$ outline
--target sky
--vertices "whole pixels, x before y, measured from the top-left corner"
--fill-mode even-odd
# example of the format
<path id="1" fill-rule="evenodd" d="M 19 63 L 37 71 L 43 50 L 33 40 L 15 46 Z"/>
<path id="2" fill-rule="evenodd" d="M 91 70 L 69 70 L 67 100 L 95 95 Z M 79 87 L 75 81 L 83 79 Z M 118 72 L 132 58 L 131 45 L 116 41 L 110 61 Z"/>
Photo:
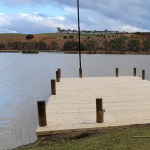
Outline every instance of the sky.
<path id="1" fill-rule="evenodd" d="M 67 29 L 76 30 L 78 29 L 77 6 L 77 0 L 0 0 L 0 33 L 19 33 L 28 34 L 49 33 L 53 33 L 57 32 L 57 27 L 60 27 L 62 29 Z M 81 30 L 88 30 L 95 31 L 93 30 L 103 31 L 106 29 L 110 31 L 118 31 L 123 32 L 121 31 L 132 32 L 150 32 L 150 0 L 79 0 L 80 10 L 80 22 Z"/>

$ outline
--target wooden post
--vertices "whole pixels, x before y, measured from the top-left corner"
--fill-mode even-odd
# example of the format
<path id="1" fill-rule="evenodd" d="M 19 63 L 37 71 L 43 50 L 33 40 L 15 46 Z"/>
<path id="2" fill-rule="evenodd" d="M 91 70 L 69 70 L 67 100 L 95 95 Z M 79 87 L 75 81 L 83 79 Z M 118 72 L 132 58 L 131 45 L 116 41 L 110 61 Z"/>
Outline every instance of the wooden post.
<path id="1" fill-rule="evenodd" d="M 60 72 L 56 71 L 56 82 L 60 82 L 59 73 Z"/>
<path id="2" fill-rule="evenodd" d="M 79 68 L 79 77 L 82 78 L 82 68 Z"/>
<path id="3" fill-rule="evenodd" d="M 146 79 L 145 78 L 145 70 L 142 70 L 142 80 Z"/>
<path id="4" fill-rule="evenodd" d="M 116 77 L 118 77 L 118 68 L 116 68 Z"/>
<path id="5" fill-rule="evenodd" d="M 51 95 L 56 95 L 56 83 L 54 79 L 52 80 L 51 81 Z"/>
<path id="6" fill-rule="evenodd" d="M 58 70 L 59 74 L 59 78 L 61 78 L 61 69 L 59 68 Z"/>
<path id="7" fill-rule="evenodd" d="M 102 123 L 103 121 L 103 111 L 102 98 L 96 98 L 96 122 L 98 123 Z"/>
<path id="8" fill-rule="evenodd" d="M 136 68 L 134 68 L 134 76 L 136 76 Z"/>
<path id="9" fill-rule="evenodd" d="M 38 111 L 39 125 L 41 127 L 47 126 L 46 113 L 45 105 L 45 101 L 38 101 L 37 103 Z"/>

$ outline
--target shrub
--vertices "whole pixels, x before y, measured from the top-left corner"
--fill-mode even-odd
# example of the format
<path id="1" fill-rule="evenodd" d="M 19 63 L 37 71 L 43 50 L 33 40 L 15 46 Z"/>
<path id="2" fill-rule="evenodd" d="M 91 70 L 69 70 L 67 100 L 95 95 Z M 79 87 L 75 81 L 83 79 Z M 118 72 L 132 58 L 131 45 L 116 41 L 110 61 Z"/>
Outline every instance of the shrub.
<path id="1" fill-rule="evenodd" d="M 79 49 L 79 43 L 75 41 L 67 41 L 64 43 L 63 50 L 66 51 L 72 51 L 70 50 L 74 51 L 78 51 Z M 80 49 L 81 51 L 85 50 L 84 44 L 82 43 L 80 43 Z"/>
<path id="2" fill-rule="evenodd" d="M 41 42 L 43 41 L 39 42 L 33 42 L 33 45 L 34 49 L 39 50 L 46 50 L 47 48 L 47 44 L 46 46 L 45 42 Z"/>
<path id="3" fill-rule="evenodd" d="M 69 37 L 65 36 L 62 38 L 66 39 Z"/>
<path id="4" fill-rule="evenodd" d="M 12 48 L 10 49 L 21 50 L 21 45 L 23 44 L 19 41 L 17 42 L 10 42 L 8 43 L 8 47 Z"/>
<path id="5" fill-rule="evenodd" d="M 90 39 L 90 36 L 88 36 L 87 39 Z"/>
<path id="6" fill-rule="evenodd" d="M 150 38 L 148 36 L 147 38 L 144 42 L 143 40 L 143 47 L 144 45 L 143 52 L 144 50 L 147 54 L 147 50 L 148 52 L 150 49 Z"/>
<path id="7" fill-rule="evenodd" d="M 34 38 L 34 36 L 30 34 L 26 36 L 26 40 L 27 38 L 28 40 Z"/>
<path id="8" fill-rule="evenodd" d="M 51 44 L 51 49 L 54 50 L 59 50 L 60 49 L 58 43 L 54 41 L 52 41 Z"/>
<path id="9" fill-rule="evenodd" d="M 22 50 L 22 53 L 39 53 L 38 50 L 24 50 L 26 49 Z"/>
<path id="10" fill-rule="evenodd" d="M 140 41 L 135 39 L 131 40 L 130 40 L 128 44 L 129 51 L 130 50 L 134 52 L 138 52 L 139 50 Z"/>
<path id="11" fill-rule="evenodd" d="M 69 38 L 73 39 L 75 37 L 72 35 L 70 35 Z"/>
<path id="12" fill-rule="evenodd" d="M 90 52 L 88 53 L 90 53 L 94 50 L 96 42 L 97 41 L 89 40 L 91 41 L 87 41 L 85 44 L 85 49 Z"/>
<path id="13" fill-rule="evenodd" d="M 0 43 L 0 49 L 5 49 L 5 45 L 2 43 Z"/>

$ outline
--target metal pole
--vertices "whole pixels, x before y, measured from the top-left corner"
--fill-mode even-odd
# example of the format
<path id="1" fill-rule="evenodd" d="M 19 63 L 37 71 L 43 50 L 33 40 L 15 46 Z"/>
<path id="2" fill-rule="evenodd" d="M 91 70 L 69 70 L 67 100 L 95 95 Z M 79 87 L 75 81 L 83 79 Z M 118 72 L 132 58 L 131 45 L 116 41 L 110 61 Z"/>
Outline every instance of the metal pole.
<path id="1" fill-rule="evenodd" d="M 79 12 L 79 0 L 77 0 L 77 4 L 78 14 L 78 32 L 79 46 L 79 59 L 80 69 L 81 67 L 81 56 L 80 43 L 80 25 Z"/>

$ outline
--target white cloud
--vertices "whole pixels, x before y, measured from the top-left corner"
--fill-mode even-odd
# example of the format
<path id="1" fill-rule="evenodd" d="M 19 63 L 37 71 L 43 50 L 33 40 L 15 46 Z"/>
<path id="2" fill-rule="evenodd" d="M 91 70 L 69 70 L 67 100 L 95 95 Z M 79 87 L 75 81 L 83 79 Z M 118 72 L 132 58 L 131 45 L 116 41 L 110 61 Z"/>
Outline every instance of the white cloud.
<path id="1" fill-rule="evenodd" d="M 34 14 L 38 14 L 38 12 L 34 12 Z"/>
<path id="2" fill-rule="evenodd" d="M 17 33 L 17 32 L 13 30 L 3 29 L 5 28 L 0 28 L 0 33 Z"/>
<path id="3" fill-rule="evenodd" d="M 104 30 L 106 29 L 111 30 L 126 31 L 130 32 L 143 31 L 150 31 L 150 26 L 149 28 L 150 20 L 150 15 L 149 17 L 150 11 L 149 7 L 150 5 L 150 1 L 148 0 L 133 0 L 85 0 L 80 0 L 80 16 L 81 30 Z M 10 15 L 10 16 L 0 13 L 0 21 L 1 19 L 0 26 L 1 28 L 5 28 L 9 30 L 25 33 L 33 33 L 52 32 L 56 32 L 58 26 L 63 29 L 77 29 L 77 5 L 75 0 L 18 0 L 1 0 L 2 3 L 8 6 L 14 7 L 24 5 L 29 5 L 34 8 L 39 6 L 49 5 L 57 7 L 62 10 L 66 10 L 69 12 L 67 15 L 54 17 L 46 14 L 41 14 L 37 12 L 38 8 L 35 12 L 31 14 L 27 13 L 21 13 L 17 15 Z"/>
<path id="4" fill-rule="evenodd" d="M 24 14 L 20 13 L 20 15 L 24 17 L 30 15 L 28 14 Z"/>

